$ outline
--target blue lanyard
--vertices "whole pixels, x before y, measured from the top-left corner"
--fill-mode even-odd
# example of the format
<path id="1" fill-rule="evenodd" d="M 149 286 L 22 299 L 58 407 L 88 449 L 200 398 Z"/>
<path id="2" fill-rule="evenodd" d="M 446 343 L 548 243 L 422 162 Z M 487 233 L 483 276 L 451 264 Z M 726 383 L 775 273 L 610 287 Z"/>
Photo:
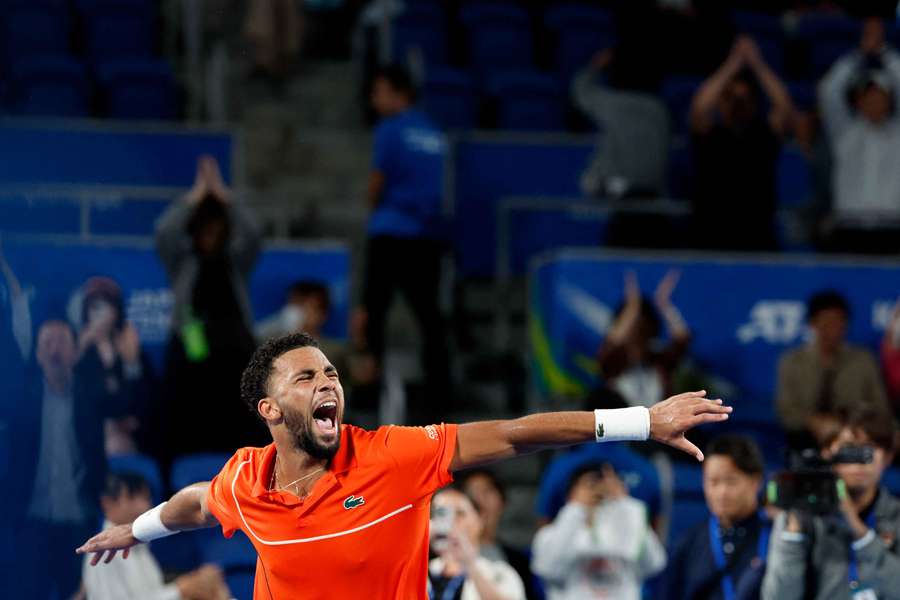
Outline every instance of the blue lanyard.
<path id="1" fill-rule="evenodd" d="M 859 587 L 860 581 L 858 570 L 858 562 L 855 549 L 850 545 L 849 550 L 848 579 L 852 591 Z M 873 510 L 866 519 L 865 522 L 869 529 L 874 531 L 876 527 L 875 515 Z"/>
<path id="2" fill-rule="evenodd" d="M 726 559 L 719 532 L 719 522 L 715 516 L 711 515 L 709 521 L 709 535 L 711 548 L 716 566 L 722 573 L 722 591 L 725 600 L 736 600 L 736 593 L 733 579 L 730 574 L 724 572 L 727 564 Z M 770 526 L 764 525 L 760 528 L 758 544 L 757 556 L 764 565 L 767 556 L 770 531 Z M 766 523 L 766 514 L 760 509 L 758 516 L 761 522 Z"/>
<path id="3" fill-rule="evenodd" d="M 441 600 L 453 600 L 459 589 L 464 583 L 466 578 L 465 574 L 461 574 L 450 580 L 444 590 L 441 596 Z M 434 600 L 434 591 L 433 586 L 429 586 L 429 599 Z"/>

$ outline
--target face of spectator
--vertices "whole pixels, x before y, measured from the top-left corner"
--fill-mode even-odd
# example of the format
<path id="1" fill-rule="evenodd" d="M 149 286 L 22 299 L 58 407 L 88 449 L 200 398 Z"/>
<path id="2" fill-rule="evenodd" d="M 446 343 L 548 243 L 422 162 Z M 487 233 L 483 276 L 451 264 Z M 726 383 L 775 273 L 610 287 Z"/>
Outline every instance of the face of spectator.
<path id="1" fill-rule="evenodd" d="M 36 354 L 36 358 L 47 381 L 57 381 L 70 378 L 77 358 L 77 352 L 72 330 L 64 323 L 60 321 L 50 321 L 43 324 L 39 330 Z"/>
<path id="2" fill-rule="evenodd" d="M 844 446 L 873 446 L 873 462 L 866 464 L 855 463 L 834 465 L 834 470 L 837 476 L 843 479 L 851 496 L 860 496 L 877 487 L 880 483 L 883 472 L 889 466 L 893 459 L 893 454 L 873 444 L 871 439 L 862 431 L 854 430 L 849 427 L 844 427 L 824 454 L 829 455 L 835 453 Z"/>
<path id="3" fill-rule="evenodd" d="M 93 327 L 97 327 L 103 336 L 109 336 L 112 332 L 118 317 L 117 308 L 105 298 L 101 296 L 96 296 L 89 299 L 86 313 L 87 319 L 86 325 Z"/>
<path id="4" fill-rule="evenodd" d="M 880 124 L 886 120 L 890 114 L 891 108 L 891 96 L 886 90 L 876 85 L 868 85 L 859 95 L 856 102 L 856 108 L 861 115 L 870 122 L 874 124 Z"/>
<path id="5" fill-rule="evenodd" d="M 749 517 L 757 508 L 757 498 L 762 482 L 760 475 L 750 475 L 740 470 L 729 455 L 715 455 L 707 456 L 703 464 L 703 485 L 705 498 L 710 511 L 721 521 L 732 524 L 737 521 Z"/>
<path id="6" fill-rule="evenodd" d="M 207 222 L 199 228 L 194 237 L 194 243 L 197 253 L 203 256 L 212 256 L 217 254 L 223 250 L 227 240 L 227 232 L 228 230 L 226 222 L 220 219 L 215 219 Z"/>
<path id="7" fill-rule="evenodd" d="M 269 396 L 280 409 L 284 427 L 291 433 L 298 448 L 317 458 L 329 459 L 334 456 L 340 445 L 340 428 L 344 405 L 344 394 L 336 370 L 318 348 L 302 347 L 286 352 L 273 362 L 273 372 L 269 380 Z"/>
<path id="8" fill-rule="evenodd" d="M 107 520 L 116 525 L 130 523 L 142 514 L 151 508 L 151 499 L 149 490 L 138 491 L 132 494 L 127 491 L 124 487 L 117 498 L 103 497 L 101 500 L 101 505 L 105 516 Z"/>
<path id="9" fill-rule="evenodd" d="M 749 84 L 741 79 L 733 79 L 726 87 L 719 100 L 719 110 L 725 123 L 732 126 L 745 124 L 749 122 L 755 117 L 757 110 L 757 104 L 754 92 Z"/>
<path id="10" fill-rule="evenodd" d="M 328 318 L 328 306 L 325 298 L 318 294 L 310 294 L 306 295 L 295 295 L 291 297 L 290 303 L 301 310 L 302 318 L 301 326 L 304 331 L 314 336 L 318 335 Z"/>
<path id="11" fill-rule="evenodd" d="M 481 474 L 476 474 L 467 478 L 464 485 L 465 491 L 474 501 L 477 505 L 486 529 L 490 530 L 495 533 L 504 509 L 504 501 L 500 491 L 488 476 Z"/>
<path id="12" fill-rule="evenodd" d="M 449 511 L 453 516 L 453 530 L 464 536 L 474 545 L 478 545 L 482 527 L 482 521 L 475 507 L 466 495 L 453 489 L 447 489 L 434 496 L 432 503 L 434 509 Z"/>
<path id="13" fill-rule="evenodd" d="M 817 343 L 821 349 L 827 352 L 832 352 L 839 347 L 841 343 L 845 340 L 848 326 L 848 321 L 847 316 L 842 309 L 836 307 L 822 309 L 811 319 L 810 325 L 815 333 Z"/>
<path id="14" fill-rule="evenodd" d="M 383 117 L 392 115 L 402 111 L 408 107 L 409 101 L 407 95 L 403 92 L 396 90 L 386 78 L 382 77 L 377 77 L 374 82 L 371 97 L 372 106 L 377 113 Z"/>

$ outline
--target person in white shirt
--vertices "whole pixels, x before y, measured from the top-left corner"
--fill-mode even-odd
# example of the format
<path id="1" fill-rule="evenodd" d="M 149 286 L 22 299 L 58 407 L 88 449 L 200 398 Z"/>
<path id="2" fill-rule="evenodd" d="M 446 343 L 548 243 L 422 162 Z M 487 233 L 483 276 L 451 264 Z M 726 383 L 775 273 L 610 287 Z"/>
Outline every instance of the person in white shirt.
<path id="1" fill-rule="evenodd" d="M 479 554 L 479 539 L 483 526 L 481 518 L 472 500 L 462 492 L 452 487 L 437 492 L 432 499 L 432 514 L 430 531 L 432 551 L 438 556 L 429 562 L 428 591 L 430 600 L 525 600 L 526 596 L 523 582 L 514 569 L 503 560 L 491 560 Z"/>
<path id="2" fill-rule="evenodd" d="M 539 530 L 533 543 L 532 570 L 544 579 L 548 600 L 580 600 L 594 599 L 640 600 L 643 580 L 661 572 L 666 564 L 666 552 L 650 525 L 645 504 L 629 496 L 624 485 L 609 465 L 588 465 L 574 474 L 571 480 L 567 504 L 562 508 L 553 522 Z"/>
<path id="3" fill-rule="evenodd" d="M 85 555 L 82 573 L 84 591 L 88 600 L 229 600 L 231 596 L 220 569 L 216 565 L 207 564 L 166 584 L 161 570 L 147 545 L 140 545 L 130 549 L 127 560 L 101 563 L 94 567 L 89 567 L 90 557 Z M 132 521 L 151 507 L 151 498 L 149 486 L 141 476 L 130 474 L 110 474 L 101 498 L 101 504 L 105 518 L 104 529 Z"/>
<path id="4" fill-rule="evenodd" d="M 865 21 L 859 48 L 845 55 L 834 64 L 820 84 L 819 97 L 822 114 L 831 149 L 833 167 L 831 180 L 833 197 L 830 216 L 822 223 L 823 248 L 827 249 L 861 251 L 879 240 L 869 235 L 873 231 L 884 230 L 886 224 L 894 228 L 900 227 L 900 117 L 894 105 L 900 85 L 900 54 L 885 44 L 884 24 L 878 18 Z"/>

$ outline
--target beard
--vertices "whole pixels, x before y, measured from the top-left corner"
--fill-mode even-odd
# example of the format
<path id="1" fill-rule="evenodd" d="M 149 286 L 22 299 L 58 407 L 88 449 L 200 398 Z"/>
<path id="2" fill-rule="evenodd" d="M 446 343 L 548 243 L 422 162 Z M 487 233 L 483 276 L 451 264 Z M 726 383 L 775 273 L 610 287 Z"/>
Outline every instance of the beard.
<path id="1" fill-rule="evenodd" d="M 334 441 L 328 444 L 324 443 L 317 439 L 313 431 L 311 422 L 298 413 L 283 409 L 284 422 L 289 432 L 293 435 L 296 446 L 310 456 L 317 459 L 330 460 L 336 453 L 340 446 L 341 430 L 339 422 L 335 421 L 336 435 Z"/>

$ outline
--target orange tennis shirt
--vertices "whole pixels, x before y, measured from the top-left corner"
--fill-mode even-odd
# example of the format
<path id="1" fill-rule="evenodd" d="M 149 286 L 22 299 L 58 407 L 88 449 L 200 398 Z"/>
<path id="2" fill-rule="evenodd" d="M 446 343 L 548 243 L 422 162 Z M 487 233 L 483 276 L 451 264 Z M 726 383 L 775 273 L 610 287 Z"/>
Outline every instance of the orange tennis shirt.
<path id="1" fill-rule="evenodd" d="M 237 451 L 210 484 L 207 500 L 210 511 L 218 520 L 227 538 L 240 528 L 252 542 L 258 554 L 253 600 L 374 599 L 426 600 L 430 505 L 431 494 L 453 480 L 449 467 L 456 448 L 457 425 L 443 424 L 424 427 L 385 426 L 371 432 L 351 425 L 341 425 L 341 445 L 325 475 L 318 480 L 306 498 L 268 490 L 276 452 L 274 443 L 262 448 L 244 448 Z"/>

